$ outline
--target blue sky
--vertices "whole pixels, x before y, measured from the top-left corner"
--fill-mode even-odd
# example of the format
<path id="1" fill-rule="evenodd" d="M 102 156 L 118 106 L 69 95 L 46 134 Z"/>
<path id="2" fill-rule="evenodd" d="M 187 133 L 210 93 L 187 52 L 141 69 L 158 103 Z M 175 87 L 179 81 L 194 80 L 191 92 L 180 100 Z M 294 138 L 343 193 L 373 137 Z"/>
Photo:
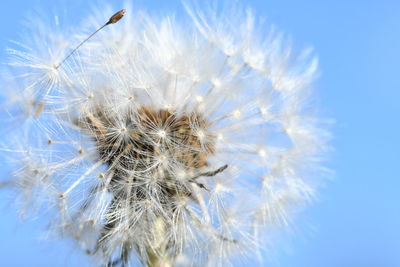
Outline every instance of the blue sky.
<path id="1" fill-rule="evenodd" d="M 305 211 L 298 219 L 297 231 L 289 238 L 277 243 L 280 248 L 273 253 L 274 261 L 270 263 L 266 262 L 264 266 L 288 266 L 303 267 L 332 266 L 389 267 L 400 266 L 400 177 L 398 169 L 400 165 L 400 103 L 400 51 L 400 2 L 385 0 L 380 1 L 312 0 L 245 0 L 239 1 L 255 9 L 258 15 L 262 16 L 293 37 L 296 47 L 313 46 L 320 59 L 320 78 L 317 83 L 322 113 L 336 121 L 333 129 L 335 150 L 328 165 L 335 171 L 335 178 L 320 190 L 319 202 Z M 60 241 L 41 241 L 43 224 L 35 220 L 22 222 L 17 220 L 14 209 L 6 207 L 0 211 L 0 253 L 2 266 L 87 266 L 87 260 L 74 249 Z M 15 0 L 0 2 L 0 61 L 4 62 L 5 56 L 4 49 L 9 39 L 18 39 L 19 23 L 25 14 L 35 6 L 51 10 L 55 7 L 69 7 L 72 21 L 76 20 L 78 14 L 86 14 L 87 1 L 33 0 Z M 180 1 L 136 0 L 137 5 L 153 12 L 181 11 Z M 117 9 L 123 6 L 121 1 L 114 1 Z"/>

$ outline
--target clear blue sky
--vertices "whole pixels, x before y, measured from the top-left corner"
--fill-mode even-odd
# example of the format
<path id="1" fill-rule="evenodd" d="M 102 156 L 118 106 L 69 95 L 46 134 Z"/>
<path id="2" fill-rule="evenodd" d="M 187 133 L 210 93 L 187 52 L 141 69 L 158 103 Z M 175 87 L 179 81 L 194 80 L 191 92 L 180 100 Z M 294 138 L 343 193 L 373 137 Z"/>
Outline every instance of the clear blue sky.
<path id="1" fill-rule="evenodd" d="M 242 2 L 254 8 L 258 14 L 265 17 L 286 32 L 291 34 L 297 47 L 313 45 L 320 58 L 321 76 L 317 84 L 324 114 L 335 119 L 333 145 L 336 149 L 329 164 L 336 172 L 334 180 L 327 183 L 326 187 L 320 191 L 320 201 L 306 210 L 298 221 L 298 233 L 294 233 L 291 238 L 279 243 L 281 248 L 274 253 L 275 262 L 263 266 L 325 267 L 391 267 L 400 266 L 400 141 L 400 1 L 336 0 L 243 0 Z M 39 226 L 44 226 L 39 222 L 18 222 L 12 208 L 3 208 L 0 214 L 0 266 L 87 266 L 87 260 L 64 243 L 55 241 L 37 241 L 42 232 Z M 16 39 L 20 20 L 29 10 L 36 6 L 51 10 L 55 7 L 69 7 L 72 22 L 79 13 L 86 14 L 87 1 L 35 0 L 2 0 L 0 4 L 0 47 L 4 49 L 9 39 Z M 157 12 L 176 10 L 182 11 L 178 0 L 137 0 L 138 5 Z M 116 8 L 123 7 L 121 1 L 114 1 Z M 0 61 L 4 62 L 5 52 L 1 50 Z"/>

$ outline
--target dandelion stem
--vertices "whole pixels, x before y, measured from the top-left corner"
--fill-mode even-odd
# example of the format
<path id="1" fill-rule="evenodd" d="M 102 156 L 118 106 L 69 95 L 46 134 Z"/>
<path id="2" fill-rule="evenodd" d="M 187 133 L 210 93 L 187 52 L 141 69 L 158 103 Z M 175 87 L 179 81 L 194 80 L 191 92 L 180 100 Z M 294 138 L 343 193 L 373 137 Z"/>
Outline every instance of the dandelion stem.
<path id="1" fill-rule="evenodd" d="M 166 238 L 166 233 L 167 227 L 165 222 L 163 218 L 159 217 L 155 220 L 152 232 L 154 240 L 152 245 L 146 249 L 147 257 L 147 267 L 172 267 L 172 261 L 168 255 L 167 250 L 167 246 L 168 242 Z"/>
<path id="2" fill-rule="evenodd" d="M 124 8 L 116 13 L 111 17 L 110 18 L 107 23 L 106 23 L 91 34 L 76 47 L 57 65 L 56 64 L 55 69 L 58 69 L 74 52 L 78 49 L 87 41 L 91 38 L 97 33 L 107 26 L 111 24 L 114 24 L 118 22 L 124 15 L 126 11 Z"/>
<path id="3" fill-rule="evenodd" d="M 159 256 L 150 249 L 147 250 L 148 258 L 147 267 L 170 267 L 174 266 L 168 261 L 170 260 L 160 258 Z"/>

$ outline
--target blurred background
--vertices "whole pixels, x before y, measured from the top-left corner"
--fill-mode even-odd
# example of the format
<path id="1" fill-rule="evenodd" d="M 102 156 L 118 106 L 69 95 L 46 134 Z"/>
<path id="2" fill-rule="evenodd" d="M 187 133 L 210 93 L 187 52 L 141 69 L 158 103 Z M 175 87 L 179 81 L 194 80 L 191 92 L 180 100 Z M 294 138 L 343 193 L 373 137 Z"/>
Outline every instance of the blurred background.
<path id="1" fill-rule="evenodd" d="M 328 166 L 335 171 L 334 179 L 327 181 L 325 187 L 320 189 L 318 202 L 304 211 L 296 220 L 296 226 L 290 235 L 276 241 L 276 249 L 264 255 L 264 263 L 249 263 L 245 266 L 341 267 L 393 267 L 400 266 L 400 156 L 400 1 L 336 0 L 244 0 L 239 2 L 254 9 L 256 13 L 292 37 L 296 48 L 313 46 L 320 59 L 320 77 L 316 85 L 323 116 L 334 119 L 332 146 L 336 149 L 330 156 Z M 47 241 L 43 231 L 45 224 L 42 220 L 34 218 L 27 221 L 20 221 L 10 200 L 0 195 L 0 266 L 42 267 L 53 266 L 89 266 L 89 261 L 84 254 L 65 241 Z M 10 40 L 19 40 L 18 32 L 21 28 L 21 20 L 33 9 L 38 7 L 51 13 L 55 10 L 77 25 L 80 15 L 87 15 L 95 1 L 39 0 L 1 0 L 0 5 L 0 62 L 5 62 L 6 54 L 4 50 Z M 179 0 L 133 0 L 134 7 L 147 9 L 151 13 L 159 14 L 175 12 L 179 17 L 183 11 Z M 124 7 L 122 1 L 110 0 L 117 10 Z M 239 262 L 234 266 L 244 266 Z"/>

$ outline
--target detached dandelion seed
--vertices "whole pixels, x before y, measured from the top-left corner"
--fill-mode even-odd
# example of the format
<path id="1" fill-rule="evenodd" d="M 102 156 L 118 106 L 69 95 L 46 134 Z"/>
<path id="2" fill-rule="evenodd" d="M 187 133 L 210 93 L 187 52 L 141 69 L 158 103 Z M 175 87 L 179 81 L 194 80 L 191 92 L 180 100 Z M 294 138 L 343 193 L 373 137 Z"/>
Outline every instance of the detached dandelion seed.
<path id="1" fill-rule="evenodd" d="M 94 32 L 90 35 L 75 48 L 58 64 L 55 67 L 55 69 L 58 69 L 74 52 L 79 49 L 82 45 L 105 27 L 111 24 L 114 24 L 118 22 L 123 17 L 127 10 L 123 9 L 119 11 L 112 16 L 110 18 L 104 25 L 99 28 Z"/>
<path id="2" fill-rule="evenodd" d="M 160 19 L 123 9 L 104 21 L 100 13 L 80 32 L 75 31 L 62 41 L 79 43 L 75 46 L 66 46 L 50 60 L 42 62 L 36 46 L 30 47 L 30 53 L 10 48 L 10 73 L 19 73 L 23 86 L 8 112 L 20 119 L 19 111 L 32 108 L 32 104 L 26 105 L 26 95 L 36 109 L 8 135 L 15 142 L 2 149 L 4 156 L 16 155 L 16 161 L 8 161 L 16 170 L 10 179 L 0 183 L 0 187 L 16 186 L 20 192 L 23 214 L 33 204 L 38 212 L 50 213 L 54 231 L 64 236 L 71 237 L 101 266 L 228 266 L 232 260 L 257 257 L 255 251 L 271 248 L 270 230 L 289 225 L 290 211 L 311 201 L 317 184 L 314 177 L 324 171 L 320 164 L 328 136 L 309 98 L 317 62 L 308 51 L 296 55 L 285 43 L 285 38 L 271 29 L 270 34 L 259 31 L 261 25 L 249 10 L 243 11 L 239 6 L 219 13 L 212 9 L 206 11 L 186 6 L 187 15 L 183 23 L 169 16 Z M 60 42 L 48 43 L 48 51 L 55 51 Z M 31 40 L 40 40 L 44 34 L 32 32 Z M 116 26 L 104 28 L 118 22 Z"/>

